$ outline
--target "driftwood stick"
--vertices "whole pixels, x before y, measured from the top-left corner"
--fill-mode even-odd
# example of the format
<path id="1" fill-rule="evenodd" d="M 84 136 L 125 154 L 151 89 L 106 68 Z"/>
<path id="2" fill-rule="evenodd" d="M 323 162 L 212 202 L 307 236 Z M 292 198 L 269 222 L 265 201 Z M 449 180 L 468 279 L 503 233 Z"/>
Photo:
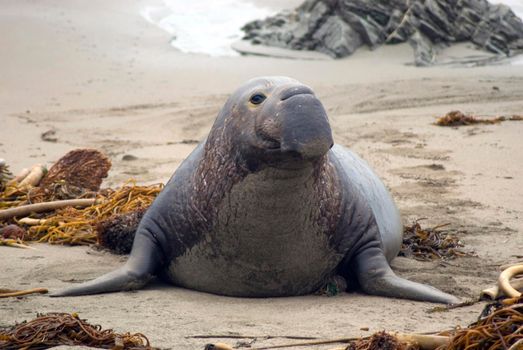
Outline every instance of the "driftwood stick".
<path id="1" fill-rule="evenodd" d="M 290 343 L 279 345 L 250 348 L 250 350 L 260 350 L 275 349 L 295 347 L 304 346 L 318 345 L 322 345 L 340 343 L 347 343 L 351 341 L 361 339 L 357 337 L 355 338 L 343 338 L 328 340 L 321 340 L 304 342 Z M 205 350 L 225 350 L 234 349 L 230 345 L 222 343 L 217 343 L 213 344 L 208 344 L 205 346 Z"/>
<path id="2" fill-rule="evenodd" d="M 419 345 L 421 350 L 433 350 L 441 346 L 449 344 L 450 337 L 446 336 L 433 335 L 415 334 L 391 333 L 401 342 L 415 344 Z"/>
<path id="3" fill-rule="evenodd" d="M 69 206 L 80 207 L 85 207 L 93 205 L 96 203 L 96 199 L 92 198 L 87 199 L 79 199 L 63 200 L 47 202 L 40 203 L 20 206 L 18 207 L 0 210 L 0 220 L 8 219 L 14 217 L 26 216 L 34 212 L 43 212 L 50 211 L 62 208 Z"/>
<path id="4" fill-rule="evenodd" d="M 277 339 L 279 338 L 297 340 L 312 340 L 319 339 L 316 337 L 301 336 L 281 335 L 254 335 L 232 334 L 229 335 L 225 334 L 210 334 L 208 335 L 193 335 L 184 337 L 187 339 L 266 339 Z"/>
<path id="5" fill-rule="evenodd" d="M 445 336 L 418 334 L 390 333 L 401 342 L 416 344 L 423 350 L 433 350 L 440 346 L 448 344 L 451 338 Z M 323 345 L 339 343 L 350 343 L 348 342 L 364 339 L 368 339 L 369 337 L 355 337 L 351 338 L 341 338 L 329 340 L 323 340 L 293 343 L 262 347 L 250 348 L 250 350 L 262 350 L 309 346 L 316 345 Z M 205 347 L 206 350 L 228 350 L 233 349 L 230 345 L 222 343 L 218 343 L 214 344 L 207 344 Z M 332 349 L 333 350 L 344 349 L 344 347 Z"/>
<path id="6" fill-rule="evenodd" d="M 323 345 L 339 343 L 348 343 L 348 342 L 360 339 L 359 337 L 355 337 L 353 338 L 341 338 L 329 340 L 322 340 L 303 342 L 295 343 L 291 343 L 279 345 L 252 348 L 249 350 L 260 350 L 273 349 L 286 348 L 304 346 L 319 345 Z"/>
<path id="7" fill-rule="evenodd" d="M 48 293 L 48 289 L 44 288 L 36 288 L 32 289 L 16 291 L 4 290 L 0 290 L 0 298 L 15 297 L 20 296 L 37 293 L 41 294 L 45 294 Z"/>

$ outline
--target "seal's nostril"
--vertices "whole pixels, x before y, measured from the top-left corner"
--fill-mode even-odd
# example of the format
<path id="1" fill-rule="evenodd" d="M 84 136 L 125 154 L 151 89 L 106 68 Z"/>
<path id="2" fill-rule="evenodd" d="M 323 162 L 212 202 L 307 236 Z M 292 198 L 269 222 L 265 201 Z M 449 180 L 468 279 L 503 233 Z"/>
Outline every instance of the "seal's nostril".
<path id="1" fill-rule="evenodd" d="M 295 87 L 287 89 L 282 93 L 281 97 L 281 101 L 287 100 L 291 97 L 298 95 L 306 95 L 304 94 L 312 95 L 314 94 L 312 90 L 309 88 L 305 86 L 297 86 L 299 87 Z"/>

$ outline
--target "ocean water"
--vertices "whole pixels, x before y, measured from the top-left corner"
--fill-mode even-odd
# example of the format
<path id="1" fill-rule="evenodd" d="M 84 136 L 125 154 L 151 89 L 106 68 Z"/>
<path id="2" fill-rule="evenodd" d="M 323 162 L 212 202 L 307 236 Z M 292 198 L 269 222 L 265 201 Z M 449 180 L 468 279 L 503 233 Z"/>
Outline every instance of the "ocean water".
<path id="1" fill-rule="evenodd" d="M 259 7 L 248 1 L 236 0 L 163 0 L 163 6 L 147 7 L 142 12 L 142 16 L 147 20 L 173 35 L 172 45 L 184 53 L 201 53 L 213 56 L 223 56 L 238 55 L 231 47 L 231 43 L 242 38 L 243 34 L 240 28 L 248 22 L 257 19 L 262 19 L 275 13 L 264 7 Z"/>
<path id="2" fill-rule="evenodd" d="M 263 1 L 229 0 L 162 0 L 162 6 L 148 6 L 140 13 L 146 20 L 172 35 L 171 45 L 186 53 L 199 53 L 214 56 L 233 56 L 238 54 L 231 47 L 232 43 L 242 37 L 243 33 L 240 28 L 247 22 L 257 19 L 262 19 L 273 14 L 277 11 L 262 6 Z M 523 19 L 523 0 L 490 0 L 491 3 L 503 3 L 511 7 L 518 16 Z M 523 64 L 522 56 L 512 59 L 511 64 Z"/>

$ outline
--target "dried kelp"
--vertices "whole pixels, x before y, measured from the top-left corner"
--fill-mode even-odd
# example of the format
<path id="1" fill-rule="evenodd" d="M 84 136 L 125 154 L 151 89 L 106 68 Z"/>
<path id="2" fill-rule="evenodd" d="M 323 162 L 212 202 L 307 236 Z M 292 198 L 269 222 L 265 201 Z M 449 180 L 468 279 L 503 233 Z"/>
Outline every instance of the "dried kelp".
<path id="1" fill-rule="evenodd" d="M 18 239 L 23 240 L 26 233 L 26 230 L 19 226 L 14 224 L 11 224 L 0 228 L 0 237 L 6 239 Z"/>
<path id="2" fill-rule="evenodd" d="M 0 209 L 8 208 L 27 204 L 69 199 L 94 198 L 103 180 L 107 175 L 112 164 L 107 157 L 99 151 L 91 149 L 76 149 L 68 153 L 58 160 L 48 171 L 44 166 L 37 164 L 30 169 L 24 169 L 13 179 L 9 181 L 2 181 L 7 175 L 2 176 L 2 160 L 0 160 Z"/>
<path id="3" fill-rule="evenodd" d="M 7 184 L 13 177 L 12 173 L 10 172 L 9 167 L 4 159 L 0 159 L 0 192 L 4 190 Z"/>
<path id="4" fill-rule="evenodd" d="M 116 190 L 110 189 L 98 190 L 111 165 L 107 157 L 97 150 L 87 149 L 77 149 L 66 154 L 46 173 L 45 168 L 38 164 L 29 169 L 25 169 L 14 179 L 6 183 L 0 194 L 0 229 L 10 224 L 17 224 L 28 231 L 25 237 L 10 237 L 10 241 L 4 240 L 1 244 L 12 246 L 22 246 L 22 243 L 12 239 L 76 245 L 81 244 L 92 244 L 98 242 L 96 226 L 101 222 L 113 217 L 113 224 L 115 224 L 119 215 L 138 212 L 142 215 L 163 188 L 162 184 L 147 186 L 137 186 L 131 182 Z M 133 218 L 132 222 L 120 222 L 120 232 L 126 224 L 126 230 L 134 236 L 133 226 L 137 226 L 140 219 L 130 214 L 125 219 Z M 32 181 L 32 172 L 39 176 L 38 183 Z M 100 241 L 106 243 L 110 240 L 106 237 Z M 120 248 L 129 245 L 127 240 Z M 21 185 L 25 180 L 27 185 Z M 111 227 L 116 230 L 116 224 Z"/>
<path id="5" fill-rule="evenodd" d="M 0 348 L 5 350 L 26 349 L 30 350 L 47 349 L 53 347 L 62 345 L 77 346 L 84 346 L 111 349 L 152 349 L 146 336 L 140 333 L 116 333 L 111 329 L 103 330 L 100 325 L 90 325 L 86 320 L 80 319 L 77 314 L 57 313 L 49 313 L 47 314 L 38 314 L 36 318 L 30 321 L 23 322 L 5 330 L 0 330 Z"/>
<path id="6" fill-rule="evenodd" d="M 97 150 L 93 149 L 77 149 L 69 152 L 61 158 L 52 166 L 40 185 L 42 187 L 47 187 L 52 184 L 62 181 L 70 185 L 95 191 L 99 190 L 102 180 L 106 177 L 111 166 L 111 162 L 104 154 Z"/>
<path id="7" fill-rule="evenodd" d="M 451 339 L 448 345 L 439 347 L 438 350 L 453 349 L 523 349 L 523 297 L 508 299 L 489 304 L 485 307 L 477 322 L 473 323 L 466 328 L 450 332 Z"/>
<path id="8" fill-rule="evenodd" d="M 416 259 L 422 261 L 427 261 L 437 259 L 441 259 L 445 260 L 452 259 L 459 256 L 475 256 L 474 252 L 467 252 L 462 249 L 464 246 L 461 241 L 448 230 L 441 230 L 450 224 L 439 225 L 432 228 L 422 228 L 417 219 L 411 226 L 405 226 L 402 246 L 399 255 Z"/>
<path id="9" fill-rule="evenodd" d="M 4 191 L 0 191 L 0 210 L 20 206 L 28 203 L 27 199 L 27 195 L 30 189 L 28 188 L 21 188 L 13 184 L 8 183 Z"/>
<path id="10" fill-rule="evenodd" d="M 523 116 L 519 115 L 515 115 L 508 117 L 504 116 L 500 116 L 491 118 L 480 118 L 476 116 L 471 115 L 467 115 L 460 111 L 451 111 L 442 117 L 438 118 L 434 124 L 440 126 L 449 126 L 453 127 L 466 125 L 481 124 L 496 124 L 505 121 L 523 121 Z"/>
<path id="11" fill-rule="evenodd" d="M 20 248 L 30 248 L 26 245 L 22 242 L 26 233 L 24 229 L 17 225 L 12 224 L 0 228 L 0 246 L 8 246 Z"/>
<path id="12" fill-rule="evenodd" d="M 99 222 L 96 226 L 96 231 L 98 240 L 98 244 L 118 254 L 129 254 L 131 250 L 138 225 L 146 211 L 146 208 L 142 208 L 122 214 L 117 214 Z"/>
<path id="13" fill-rule="evenodd" d="M 18 239 L 14 239 L 8 238 L 9 239 L 1 238 L 0 239 L 0 246 L 7 246 L 12 247 L 29 249 L 33 249 L 33 248 L 25 244 L 22 240 Z"/>
<path id="14" fill-rule="evenodd" d="M 383 331 L 374 334 L 368 338 L 363 338 L 359 340 L 351 342 L 346 348 L 346 350 L 413 350 L 420 349 L 418 346 L 402 342 L 396 337 Z"/>
<path id="15" fill-rule="evenodd" d="M 44 187 L 37 187 L 30 189 L 27 193 L 27 201 L 31 203 L 39 203 L 51 201 L 72 199 L 91 198 L 96 197 L 96 193 L 88 189 L 69 184 L 63 180 L 61 180 Z"/>
<path id="16" fill-rule="evenodd" d="M 70 207 L 58 210 L 50 215 L 45 217 L 45 220 L 39 222 L 35 225 L 30 227 L 27 234 L 28 239 L 56 244 L 84 245 L 97 243 L 96 227 L 98 223 L 114 215 L 127 213 L 148 208 L 153 201 L 163 188 L 163 184 L 159 184 L 147 186 L 138 186 L 131 184 L 122 187 L 116 190 L 109 189 L 101 192 L 97 198 L 97 202 L 93 205 L 82 209 L 77 209 Z"/>

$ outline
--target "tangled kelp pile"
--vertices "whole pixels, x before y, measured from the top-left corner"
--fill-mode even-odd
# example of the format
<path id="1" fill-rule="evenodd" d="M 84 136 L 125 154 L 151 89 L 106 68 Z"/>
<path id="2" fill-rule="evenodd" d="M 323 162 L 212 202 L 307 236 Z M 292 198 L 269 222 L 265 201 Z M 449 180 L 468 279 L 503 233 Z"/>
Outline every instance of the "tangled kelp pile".
<path id="1" fill-rule="evenodd" d="M 110 226 L 101 224 L 109 220 L 114 222 L 128 214 L 142 215 L 163 188 L 162 184 L 146 186 L 138 186 L 131 181 L 116 189 L 100 189 L 101 181 L 106 177 L 111 164 L 107 157 L 97 150 L 80 149 L 69 152 L 47 171 L 40 165 L 36 165 L 30 171 L 25 170 L 14 180 L 5 183 L 4 188 L 0 193 L 0 210 L 0 225 L 3 236 L 0 244 L 21 247 L 24 241 L 34 241 L 58 244 L 81 245 L 110 242 L 112 234 L 118 234 L 122 226 Z M 31 181 L 26 181 L 29 176 Z M 137 221 L 133 227 L 137 227 Z"/>
<path id="2" fill-rule="evenodd" d="M 9 167 L 4 159 L 0 159 L 0 191 L 4 190 L 6 185 L 13 177 L 12 173 L 10 172 Z"/>
<path id="3" fill-rule="evenodd" d="M 501 349 L 518 350 L 523 349 L 523 297 L 507 299 L 489 304 L 485 307 L 478 320 L 470 325 L 466 328 L 449 332 L 451 337 L 447 346 L 437 348 L 438 350 L 453 349 Z"/>
<path id="4" fill-rule="evenodd" d="M 519 115 L 515 115 L 507 117 L 505 116 L 499 116 L 491 118 L 481 118 L 476 116 L 464 114 L 463 112 L 455 110 L 457 111 L 451 111 L 443 116 L 438 118 L 434 124 L 438 126 L 447 126 L 454 127 L 466 125 L 483 124 L 496 124 L 500 123 L 504 121 L 523 121 L 523 116 Z"/>
<path id="5" fill-rule="evenodd" d="M 61 182 L 72 186 L 89 190 L 96 191 L 100 188 L 103 178 L 107 177 L 108 172 L 111 167 L 111 162 L 105 155 L 98 151 L 93 149 L 77 149 L 71 151 L 55 163 L 49 170 L 48 174 L 43 178 L 39 187 L 44 189 L 48 188 L 54 184 Z"/>
<path id="6" fill-rule="evenodd" d="M 431 228 L 422 228 L 418 219 L 410 226 L 405 226 L 402 246 L 399 255 L 422 261 L 428 261 L 436 259 L 448 260 L 460 256 L 475 256 L 473 252 L 468 252 L 462 249 L 464 246 L 455 235 L 452 235 L 450 231 L 441 229 L 450 224 L 439 225 Z"/>
<path id="7" fill-rule="evenodd" d="M 112 217 L 131 212 L 140 211 L 148 207 L 164 186 L 160 184 L 149 186 L 137 186 L 133 184 L 129 184 L 115 190 L 108 189 L 103 191 L 97 196 L 97 200 L 95 204 L 82 209 L 78 209 L 70 207 L 58 210 L 50 215 L 38 220 L 35 225 L 28 227 L 27 234 L 29 240 L 59 244 L 82 245 L 92 244 L 98 242 L 98 234 L 96 228 L 99 223 Z"/>
<path id="8" fill-rule="evenodd" d="M 344 350 L 415 350 L 419 349 L 419 346 L 412 344 L 407 343 L 402 341 L 395 336 L 386 332 L 382 331 L 374 334 L 369 338 L 365 338 L 350 342 L 348 346 Z"/>
<path id="9" fill-rule="evenodd" d="M 148 339 L 145 335 L 138 333 L 132 334 L 128 332 L 122 334 L 116 333 L 111 329 L 103 330 L 100 325 L 91 325 L 86 320 L 80 319 L 77 314 L 59 313 L 50 313 L 46 314 L 38 314 L 36 318 L 30 321 L 24 322 L 4 330 L 0 330 L 0 348 L 7 350 L 23 349 L 32 350 L 46 349 L 61 345 L 78 346 L 84 346 L 108 349 L 152 349 Z"/>
<path id="10" fill-rule="evenodd" d="M 120 214 L 113 215 L 107 218 L 108 219 L 99 220 L 96 226 L 97 238 L 99 244 L 109 249 L 116 254 L 129 254 L 131 251 L 136 230 L 140 222 L 146 211 L 147 207 L 144 205 L 138 209 Z M 152 194 L 145 194 L 151 197 L 156 194 L 150 193 Z"/>

